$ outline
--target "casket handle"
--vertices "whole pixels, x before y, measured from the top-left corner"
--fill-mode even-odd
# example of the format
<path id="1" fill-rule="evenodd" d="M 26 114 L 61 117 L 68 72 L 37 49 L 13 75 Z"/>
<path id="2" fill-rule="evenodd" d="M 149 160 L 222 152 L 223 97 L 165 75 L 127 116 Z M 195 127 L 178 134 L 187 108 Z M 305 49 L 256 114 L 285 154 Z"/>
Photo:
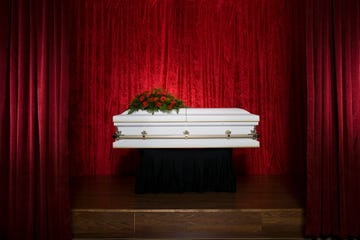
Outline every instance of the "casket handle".
<path id="1" fill-rule="evenodd" d="M 230 138 L 231 136 L 231 131 L 230 130 L 226 130 L 225 133 L 227 136 L 227 138 Z"/>
<path id="2" fill-rule="evenodd" d="M 112 136 L 115 141 L 120 140 L 121 136 L 123 136 L 122 132 L 118 130 L 117 130 Z"/>
<path id="3" fill-rule="evenodd" d="M 261 136 L 257 133 L 256 128 L 255 126 L 253 130 L 251 130 L 251 134 L 249 135 L 251 135 L 253 140 L 256 140 Z"/>
<path id="4" fill-rule="evenodd" d="M 188 137 L 190 133 L 188 130 L 186 130 L 182 133 L 185 135 L 185 138 L 189 138 Z"/>
<path id="5" fill-rule="evenodd" d="M 142 138 L 145 138 L 147 134 L 147 132 L 145 130 L 141 132 Z"/>

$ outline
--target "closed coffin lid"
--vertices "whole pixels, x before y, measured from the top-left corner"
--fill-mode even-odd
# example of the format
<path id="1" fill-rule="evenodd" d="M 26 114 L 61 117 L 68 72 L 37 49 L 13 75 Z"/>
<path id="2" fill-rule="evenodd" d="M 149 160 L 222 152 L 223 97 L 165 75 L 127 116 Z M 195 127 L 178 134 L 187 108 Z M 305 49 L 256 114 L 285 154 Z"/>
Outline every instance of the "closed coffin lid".
<path id="1" fill-rule="evenodd" d="M 187 122 L 204 122 L 202 121 L 210 122 L 259 122 L 259 115 L 252 114 L 245 110 L 240 108 L 188 108 L 187 111 Z"/>
<path id="2" fill-rule="evenodd" d="M 259 122 L 259 115 L 252 114 L 245 110 L 240 108 L 181 108 L 178 113 L 176 111 L 172 111 L 168 113 L 160 112 L 156 112 L 153 114 L 146 112 L 148 111 L 140 110 L 131 114 L 128 114 L 128 110 L 119 115 L 113 116 L 113 123 L 122 122 Z"/>

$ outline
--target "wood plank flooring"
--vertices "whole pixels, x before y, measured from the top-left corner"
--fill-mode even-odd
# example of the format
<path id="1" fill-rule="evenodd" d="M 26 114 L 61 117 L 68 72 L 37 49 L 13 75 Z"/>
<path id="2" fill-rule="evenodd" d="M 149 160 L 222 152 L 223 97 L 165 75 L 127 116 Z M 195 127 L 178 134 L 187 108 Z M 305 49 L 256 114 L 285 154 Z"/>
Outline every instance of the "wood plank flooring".
<path id="1" fill-rule="evenodd" d="M 304 186 L 297 181 L 281 176 L 258 176 L 238 177 L 236 193 L 218 193 L 214 192 L 204 193 L 156 194 L 134 194 L 134 177 L 95 176 L 91 177 L 73 178 L 72 183 L 72 219 L 73 235 L 75 239 L 88 238 L 115 238 L 119 239 L 132 238 L 156 238 L 229 239 L 265 238 L 280 239 L 298 239 L 303 236 L 304 218 Z"/>

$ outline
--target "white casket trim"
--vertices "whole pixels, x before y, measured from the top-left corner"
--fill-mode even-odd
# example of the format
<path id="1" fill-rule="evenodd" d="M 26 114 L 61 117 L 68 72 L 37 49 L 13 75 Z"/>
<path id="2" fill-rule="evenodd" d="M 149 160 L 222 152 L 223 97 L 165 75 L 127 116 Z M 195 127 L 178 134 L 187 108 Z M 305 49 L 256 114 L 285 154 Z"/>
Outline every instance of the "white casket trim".
<path id="1" fill-rule="evenodd" d="M 256 132 L 256 127 L 259 121 L 259 116 L 250 113 L 240 108 L 191 108 L 187 109 L 180 109 L 179 113 L 164 113 L 158 112 L 153 114 L 143 111 L 136 112 L 129 115 L 127 111 L 119 115 L 113 117 L 114 124 L 117 130 L 113 137 L 116 139 L 112 146 L 115 148 L 196 148 L 251 147 L 259 147 L 258 136 Z"/>

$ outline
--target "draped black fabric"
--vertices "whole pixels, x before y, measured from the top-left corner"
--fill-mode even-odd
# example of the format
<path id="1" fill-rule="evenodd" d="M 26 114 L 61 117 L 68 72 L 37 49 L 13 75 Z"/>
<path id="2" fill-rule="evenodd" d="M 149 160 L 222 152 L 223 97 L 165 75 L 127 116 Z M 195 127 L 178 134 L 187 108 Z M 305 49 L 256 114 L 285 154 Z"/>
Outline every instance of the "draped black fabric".
<path id="1" fill-rule="evenodd" d="M 138 170 L 135 189 L 135 193 L 184 192 L 205 192 L 209 191 L 228 192 L 236 192 L 236 178 L 233 166 L 231 149 L 145 149 L 141 151 L 141 157 Z"/>

